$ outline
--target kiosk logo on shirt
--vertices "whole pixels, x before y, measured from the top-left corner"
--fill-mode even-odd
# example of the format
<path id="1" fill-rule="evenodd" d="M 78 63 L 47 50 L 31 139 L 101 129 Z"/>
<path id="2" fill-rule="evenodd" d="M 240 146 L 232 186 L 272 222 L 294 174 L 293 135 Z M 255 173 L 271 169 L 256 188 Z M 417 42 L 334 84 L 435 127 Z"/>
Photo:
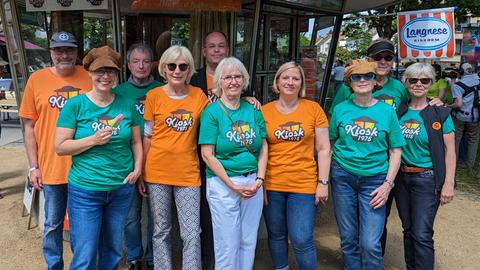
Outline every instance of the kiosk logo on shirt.
<path id="1" fill-rule="evenodd" d="M 249 122 L 247 122 L 239 120 L 240 121 L 237 121 L 231 125 L 231 130 L 228 130 L 225 134 L 226 138 L 231 142 L 235 142 L 235 143 L 240 146 L 244 144 L 243 143 L 242 137 L 245 138 L 245 142 L 250 145 L 251 144 L 253 144 L 253 142 L 256 137 L 256 133 L 252 127 L 250 126 Z"/>
<path id="2" fill-rule="evenodd" d="M 183 109 L 179 109 L 170 113 L 172 113 L 172 116 L 165 118 L 166 125 L 174 130 L 174 131 L 179 132 L 186 132 L 193 125 L 193 121 L 192 112 Z"/>
<path id="3" fill-rule="evenodd" d="M 123 114 L 120 114 L 115 117 L 109 116 L 107 115 L 99 117 L 98 118 L 97 122 L 92 123 L 91 128 L 92 126 L 93 131 L 96 132 L 101 129 L 107 128 L 111 128 L 112 130 L 112 136 L 116 136 L 119 134 L 120 130 L 120 124 L 123 118 Z"/>
<path id="4" fill-rule="evenodd" d="M 377 121 L 374 120 L 366 116 L 364 116 L 353 120 L 355 124 L 349 124 L 344 127 L 346 135 L 351 135 L 354 141 L 365 142 L 372 142 L 376 136 L 378 138 L 378 129 L 376 126 Z"/>
<path id="5" fill-rule="evenodd" d="M 144 109 L 146 97 L 145 95 L 136 99 L 135 107 L 139 114 L 143 116 L 144 114 Z"/>
<path id="6" fill-rule="evenodd" d="M 215 103 L 218 99 L 219 97 L 213 93 L 212 89 L 208 89 L 207 93 L 207 97 L 210 102 L 211 103 Z"/>
<path id="7" fill-rule="evenodd" d="M 294 122 L 290 121 L 280 125 L 278 126 L 281 128 L 274 131 L 274 135 L 277 139 L 281 140 L 290 141 L 300 141 L 305 135 L 304 129 L 301 127 L 302 123 L 300 122 Z"/>
<path id="8" fill-rule="evenodd" d="M 419 136 L 420 132 L 420 124 L 417 120 L 413 119 L 409 119 L 411 120 L 406 120 L 401 127 L 401 128 L 404 138 L 410 140 L 414 139 L 414 137 Z"/>
<path id="9" fill-rule="evenodd" d="M 375 97 L 376 99 L 381 101 L 391 106 L 396 110 L 396 106 L 394 102 L 394 98 L 390 96 L 385 94 L 381 94 L 381 95 Z"/>
<path id="10" fill-rule="evenodd" d="M 61 88 L 53 91 L 56 93 L 56 94 L 49 97 L 48 102 L 51 106 L 52 108 L 56 108 L 60 110 L 63 108 L 67 101 L 69 99 L 79 95 L 81 89 L 70 86 L 65 86 Z"/>

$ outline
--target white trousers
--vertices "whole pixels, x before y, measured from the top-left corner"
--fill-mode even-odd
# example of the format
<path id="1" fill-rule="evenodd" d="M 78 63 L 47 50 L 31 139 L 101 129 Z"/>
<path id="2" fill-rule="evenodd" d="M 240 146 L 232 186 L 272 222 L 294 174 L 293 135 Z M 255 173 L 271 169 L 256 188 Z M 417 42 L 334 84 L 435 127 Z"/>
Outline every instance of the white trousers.
<path id="1" fill-rule="evenodd" d="M 214 241 L 215 261 L 215 269 L 222 270 L 250 270 L 253 268 L 258 230 L 263 207 L 263 186 L 258 190 L 255 196 L 246 200 L 242 200 L 238 195 L 225 185 L 223 181 L 217 177 L 212 177 L 207 179 L 207 199 L 209 203 L 212 219 Z M 238 185 L 248 185 L 255 182 L 256 174 L 252 174 L 246 177 L 240 176 L 230 178 L 232 182 Z"/>

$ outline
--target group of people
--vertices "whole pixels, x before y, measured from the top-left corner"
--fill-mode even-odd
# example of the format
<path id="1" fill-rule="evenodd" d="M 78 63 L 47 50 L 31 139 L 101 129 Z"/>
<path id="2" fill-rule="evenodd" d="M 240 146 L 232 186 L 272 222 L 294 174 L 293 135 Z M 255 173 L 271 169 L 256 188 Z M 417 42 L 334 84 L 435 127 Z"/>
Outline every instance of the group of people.
<path id="1" fill-rule="evenodd" d="M 452 201 L 455 165 L 454 128 L 448 110 L 436 101 L 428 102 L 426 95 L 435 79 L 434 69 L 426 64 L 414 64 L 404 73 L 404 84 L 388 76 L 393 63 L 394 47 L 387 39 L 374 42 L 369 48 L 367 60 L 356 60 L 345 70 L 344 83 L 339 89 L 330 121 L 318 103 L 305 99 L 306 83 L 303 67 L 293 61 L 280 65 L 273 81 L 273 90 L 279 98 L 263 106 L 254 98 L 244 96 L 251 78 L 242 62 L 229 55 L 226 36 L 219 32 L 208 33 L 202 46 L 207 66 L 195 72 L 193 56 L 186 47 L 172 46 L 163 53 L 158 63 L 158 72 L 166 84 L 155 81 L 151 75 L 153 53 L 149 47 L 141 43 L 133 44 L 127 54 L 127 65 L 131 73 L 127 82 L 118 85 L 118 73 L 122 66 L 122 56 L 107 46 L 91 49 L 83 59 L 83 67 L 75 66 L 77 44 L 74 36 L 67 32 L 54 33 L 50 41 L 52 67 L 35 72 L 27 82 L 20 112 L 25 121 L 25 140 L 31 185 L 44 191 L 46 216 L 43 246 L 47 269 L 63 269 L 62 227 L 67 206 L 73 255 L 69 269 L 116 269 L 122 257 L 124 240 L 130 269 L 141 269 L 144 256 L 148 269 L 172 269 L 172 208 L 175 204 L 182 244 L 182 269 L 208 269 L 213 259 L 216 269 L 253 269 L 258 229 L 262 213 L 266 223 L 270 253 L 274 269 L 289 269 L 289 239 L 298 269 L 316 269 L 317 253 L 313 235 L 318 204 L 325 204 L 329 197 L 330 174 L 334 209 L 341 240 L 345 269 L 382 269 L 385 227 L 393 196 L 395 196 L 404 231 L 405 257 L 408 269 L 434 269 L 433 222 L 439 205 Z M 147 248 L 143 250 L 140 220 L 145 197 L 148 205 Z"/>

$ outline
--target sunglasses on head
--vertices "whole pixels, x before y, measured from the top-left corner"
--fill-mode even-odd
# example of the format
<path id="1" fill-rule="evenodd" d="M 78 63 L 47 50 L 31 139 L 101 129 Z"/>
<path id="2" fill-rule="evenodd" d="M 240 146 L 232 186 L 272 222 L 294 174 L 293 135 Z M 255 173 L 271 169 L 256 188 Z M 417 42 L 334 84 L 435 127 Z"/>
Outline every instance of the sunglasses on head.
<path id="1" fill-rule="evenodd" d="M 369 72 L 370 73 L 362 74 L 354 74 L 350 75 L 349 79 L 353 82 L 357 82 L 361 80 L 363 78 L 365 80 L 375 80 L 376 76 L 375 73 Z"/>
<path id="2" fill-rule="evenodd" d="M 385 59 L 385 61 L 392 61 L 394 57 L 395 56 L 388 54 L 390 55 L 376 55 L 372 57 L 374 60 L 375 61 L 382 61 L 380 60 Z"/>
<path id="3" fill-rule="evenodd" d="M 167 68 L 171 71 L 175 71 L 177 67 L 177 64 L 175 63 L 169 63 L 168 65 L 167 63 Z M 182 72 L 187 70 L 189 66 L 187 65 L 189 64 L 183 63 L 178 65 L 179 70 L 182 71 Z"/>
<path id="4" fill-rule="evenodd" d="M 419 80 L 421 83 L 422 84 L 426 85 L 430 83 L 431 83 L 432 79 L 428 78 L 409 78 L 406 80 L 410 83 L 408 84 L 417 84 Z"/>

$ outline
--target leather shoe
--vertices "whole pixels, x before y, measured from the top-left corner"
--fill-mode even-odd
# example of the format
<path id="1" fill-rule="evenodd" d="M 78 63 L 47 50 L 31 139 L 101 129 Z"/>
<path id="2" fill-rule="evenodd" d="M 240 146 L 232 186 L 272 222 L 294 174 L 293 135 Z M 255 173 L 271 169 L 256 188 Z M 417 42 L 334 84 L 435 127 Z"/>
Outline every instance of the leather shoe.
<path id="1" fill-rule="evenodd" d="M 133 261 L 129 263 L 129 268 L 127 269 L 132 270 L 140 270 L 142 269 L 142 265 L 141 261 Z"/>

